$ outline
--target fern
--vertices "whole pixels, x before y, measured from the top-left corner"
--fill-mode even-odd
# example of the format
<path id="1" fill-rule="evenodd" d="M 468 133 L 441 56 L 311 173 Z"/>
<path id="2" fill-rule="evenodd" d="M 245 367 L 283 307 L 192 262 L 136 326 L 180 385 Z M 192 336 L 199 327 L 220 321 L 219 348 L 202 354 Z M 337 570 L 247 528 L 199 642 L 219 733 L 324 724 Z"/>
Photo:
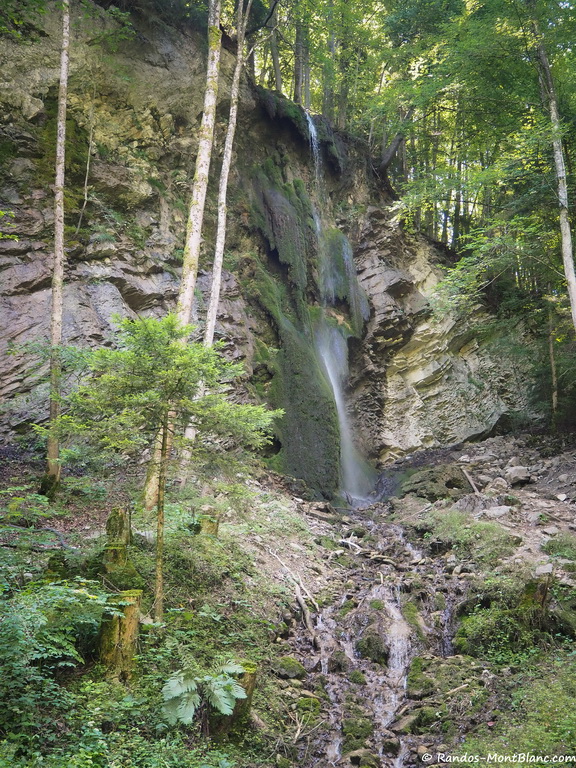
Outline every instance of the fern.
<path id="1" fill-rule="evenodd" d="M 247 697 L 244 689 L 232 675 L 244 674 L 245 670 L 240 664 L 230 662 L 221 666 L 214 674 L 198 675 L 191 671 L 179 671 L 170 677 L 164 685 L 162 691 L 164 702 L 163 711 L 170 724 L 182 723 L 186 725 L 191 724 L 198 709 L 203 701 L 219 713 L 223 715 L 232 715 L 236 701 Z"/>

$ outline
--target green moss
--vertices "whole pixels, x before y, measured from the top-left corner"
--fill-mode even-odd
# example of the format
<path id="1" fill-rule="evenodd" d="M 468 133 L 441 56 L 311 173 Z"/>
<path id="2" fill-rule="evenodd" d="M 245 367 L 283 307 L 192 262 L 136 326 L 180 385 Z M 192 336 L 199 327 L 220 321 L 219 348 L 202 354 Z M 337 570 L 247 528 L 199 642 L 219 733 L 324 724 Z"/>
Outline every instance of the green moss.
<path id="1" fill-rule="evenodd" d="M 303 679 L 307 674 L 306 670 L 300 662 L 294 658 L 289 656 L 283 656 L 275 661 L 273 665 L 273 670 L 277 676 L 287 679 Z"/>
<path id="2" fill-rule="evenodd" d="M 359 670 L 355 669 L 350 672 L 348 677 L 349 681 L 356 684 L 361 685 L 365 685 L 367 681 L 365 675 Z"/>
<path id="3" fill-rule="evenodd" d="M 542 547 L 543 551 L 551 555 L 572 560 L 576 560 L 576 537 L 574 534 L 564 533 L 560 533 L 555 537 L 546 542 Z"/>
<path id="4" fill-rule="evenodd" d="M 275 278 L 256 262 L 253 269 L 253 277 L 247 287 L 252 296 L 266 311 L 278 336 L 277 348 L 267 355 L 266 366 L 268 372 L 273 371 L 266 385 L 266 395 L 272 406 L 284 409 L 285 414 L 276 424 L 281 450 L 275 460 L 277 469 L 304 480 L 309 487 L 326 496 L 332 496 L 339 484 L 339 429 L 333 394 L 320 369 L 314 348 L 307 309 L 302 294 L 299 302 L 293 299 L 294 289 Z"/>
<path id="5" fill-rule="evenodd" d="M 385 606 L 384 602 L 380 600 L 375 599 L 377 600 L 374 600 L 370 601 L 370 608 L 375 611 L 379 611 L 384 610 Z"/>
<path id="6" fill-rule="evenodd" d="M 367 718 L 359 715 L 344 719 L 342 725 L 342 732 L 344 736 L 343 751 L 345 753 L 350 752 L 363 747 L 374 731 L 373 723 Z"/>
<path id="7" fill-rule="evenodd" d="M 402 610 L 403 615 L 406 621 L 416 632 L 420 640 L 425 641 L 425 636 L 419 619 L 420 617 L 419 610 L 414 602 L 408 601 L 403 605 Z"/>
<path id="8" fill-rule="evenodd" d="M 307 697 L 305 698 L 300 698 L 297 703 L 297 709 L 300 713 L 305 714 L 303 713 L 309 714 L 313 716 L 317 716 L 320 711 L 321 705 L 320 701 L 316 698 Z"/>
<path id="9" fill-rule="evenodd" d="M 366 658 L 378 664 L 385 665 L 388 659 L 389 651 L 380 635 L 374 631 L 368 630 L 364 636 L 356 642 L 356 650 L 362 658 Z"/>

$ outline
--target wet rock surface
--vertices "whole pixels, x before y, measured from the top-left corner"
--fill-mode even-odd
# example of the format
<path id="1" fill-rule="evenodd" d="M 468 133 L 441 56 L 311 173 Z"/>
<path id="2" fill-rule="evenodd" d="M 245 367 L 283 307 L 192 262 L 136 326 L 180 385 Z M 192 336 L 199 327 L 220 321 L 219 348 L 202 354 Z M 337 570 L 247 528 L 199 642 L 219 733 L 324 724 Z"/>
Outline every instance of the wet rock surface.
<path id="1" fill-rule="evenodd" d="M 287 643 L 308 672 L 301 684 L 316 696 L 314 708 L 299 708 L 302 735 L 297 740 L 299 765 L 321 768 L 356 765 L 383 767 L 421 766 L 423 755 L 455 751 L 464 737 L 497 717 L 503 683 L 512 672 L 499 664 L 490 635 L 501 631 L 498 612 L 517 623 L 518 645 L 536 643 L 548 633 L 574 637 L 576 622 L 576 564 L 575 509 L 571 500 L 576 498 L 576 450 L 552 438 L 500 437 L 439 451 L 436 465 L 422 470 L 418 454 L 414 459 L 419 473 L 418 496 L 408 484 L 406 494 L 351 512 L 338 520 L 310 517 L 311 525 L 327 548 L 326 561 L 334 571 L 327 599 L 310 608 L 310 624 L 296 623 Z M 465 482 L 457 495 L 437 496 L 438 474 L 455 478 L 459 471 Z M 505 475 L 510 468 L 525 468 L 530 481 L 512 485 Z M 525 607 L 538 614 L 538 626 L 526 618 Z M 409 460 L 397 468 L 405 474 Z"/>

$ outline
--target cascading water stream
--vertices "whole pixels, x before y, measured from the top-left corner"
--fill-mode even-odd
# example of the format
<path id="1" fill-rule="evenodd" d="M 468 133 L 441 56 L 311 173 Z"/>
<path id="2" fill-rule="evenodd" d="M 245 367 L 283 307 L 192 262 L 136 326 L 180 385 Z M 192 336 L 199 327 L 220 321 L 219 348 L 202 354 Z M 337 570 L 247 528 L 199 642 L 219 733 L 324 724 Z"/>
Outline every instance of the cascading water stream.
<path id="1" fill-rule="evenodd" d="M 345 388 L 348 377 L 348 356 L 347 335 L 344 328 L 329 317 L 329 309 L 335 306 L 338 297 L 345 295 L 351 317 L 352 327 L 359 328 L 369 315 L 368 302 L 358 283 L 351 246 L 347 238 L 341 233 L 336 232 L 339 238 L 328 247 L 321 217 L 315 208 L 313 212 L 318 245 L 319 261 L 319 282 L 323 310 L 316 331 L 316 349 L 332 391 L 337 413 L 340 437 L 340 463 L 341 491 L 353 505 L 367 500 L 375 484 L 375 473 L 356 447 L 353 437 L 353 429 L 346 402 Z M 309 132 L 310 146 L 314 164 L 317 193 L 321 201 L 324 197 L 321 155 L 317 129 L 311 115 L 305 111 Z"/>

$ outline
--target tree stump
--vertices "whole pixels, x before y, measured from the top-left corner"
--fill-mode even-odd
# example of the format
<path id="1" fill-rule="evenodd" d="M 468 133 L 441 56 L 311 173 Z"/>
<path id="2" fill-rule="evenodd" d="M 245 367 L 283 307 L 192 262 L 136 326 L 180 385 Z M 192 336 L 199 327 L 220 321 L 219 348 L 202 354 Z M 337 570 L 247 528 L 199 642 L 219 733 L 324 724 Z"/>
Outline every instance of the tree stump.
<path id="1" fill-rule="evenodd" d="M 110 607 L 114 609 L 115 613 L 107 616 L 102 620 L 100 635 L 100 659 L 107 669 L 107 677 L 124 683 L 130 679 L 133 670 L 139 632 L 140 607 L 142 595 L 142 590 L 128 590 L 113 596 L 109 599 Z"/>
<path id="2" fill-rule="evenodd" d="M 234 733 L 243 731 L 250 724 L 250 713 L 254 691 L 256 686 L 257 678 L 257 664 L 247 661 L 240 661 L 245 671 L 237 681 L 243 687 L 246 694 L 246 698 L 236 700 L 235 706 L 232 715 L 215 715 L 210 718 L 210 734 L 213 739 L 222 739 Z"/>

